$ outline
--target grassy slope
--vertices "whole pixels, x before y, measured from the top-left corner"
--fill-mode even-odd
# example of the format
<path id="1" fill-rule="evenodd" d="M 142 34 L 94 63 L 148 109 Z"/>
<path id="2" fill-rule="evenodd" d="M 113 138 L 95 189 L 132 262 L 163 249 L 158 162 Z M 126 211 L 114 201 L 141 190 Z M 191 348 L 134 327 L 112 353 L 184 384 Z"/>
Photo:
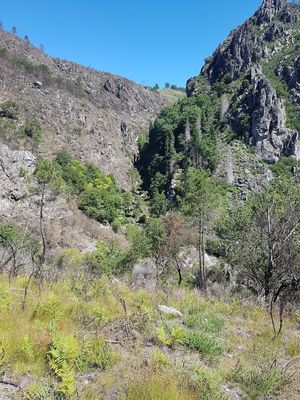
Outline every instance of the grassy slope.
<path id="1" fill-rule="evenodd" d="M 179 100 L 186 97 L 186 94 L 183 92 L 178 90 L 168 89 L 159 89 L 158 91 L 160 95 L 170 103 L 175 103 Z"/>
<path id="2" fill-rule="evenodd" d="M 248 399 L 266 399 L 268 395 L 276 395 L 276 399 L 299 399 L 299 374 L 289 378 L 293 374 L 300 351 L 299 322 L 294 314 L 287 316 L 283 335 L 272 342 L 272 330 L 267 311 L 248 302 L 233 300 L 228 304 L 222 301 L 205 299 L 195 290 L 168 287 L 154 291 L 133 290 L 123 283 L 104 277 L 99 281 L 84 282 L 75 277 L 41 287 L 41 292 L 33 283 L 30 288 L 25 311 L 20 308 L 25 280 L 20 277 L 10 283 L 2 276 L 0 282 L 0 324 L 2 355 L 0 362 L 1 372 L 12 381 L 18 383 L 26 376 L 28 384 L 16 394 L 16 398 L 27 399 L 56 399 L 55 393 L 66 393 L 64 398 L 105 399 L 108 392 L 117 391 L 123 400 L 189 400 L 226 400 L 226 391 L 242 389 Z M 166 318 L 157 311 L 157 304 L 164 304 L 178 308 L 183 314 L 184 323 L 180 320 Z M 285 371 L 287 362 L 294 359 L 289 366 Z"/>

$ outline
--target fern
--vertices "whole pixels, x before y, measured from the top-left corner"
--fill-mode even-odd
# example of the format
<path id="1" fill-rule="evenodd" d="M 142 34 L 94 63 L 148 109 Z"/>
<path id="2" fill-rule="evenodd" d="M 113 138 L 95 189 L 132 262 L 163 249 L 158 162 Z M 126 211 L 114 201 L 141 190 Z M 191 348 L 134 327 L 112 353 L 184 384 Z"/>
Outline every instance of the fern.
<path id="1" fill-rule="evenodd" d="M 80 347 L 78 342 L 74 336 L 55 333 L 53 337 L 53 341 L 48 353 L 49 366 L 55 374 L 61 383 L 60 386 L 60 390 L 61 394 L 65 396 L 69 396 L 73 394 L 75 390 L 75 369 L 77 369 L 77 363 L 80 353 Z"/>

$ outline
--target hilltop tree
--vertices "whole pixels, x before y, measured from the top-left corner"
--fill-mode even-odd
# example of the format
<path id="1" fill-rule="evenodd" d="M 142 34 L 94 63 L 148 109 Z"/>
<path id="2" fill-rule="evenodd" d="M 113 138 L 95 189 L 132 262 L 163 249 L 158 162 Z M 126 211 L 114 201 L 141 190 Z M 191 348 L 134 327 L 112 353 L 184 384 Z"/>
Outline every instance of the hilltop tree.
<path id="1" fill-rule="evenodd" d="M 12 28 L 12 34 L 17 35 L 17 29 L 14 25 Z"/>
<path id="2" fill-rule="evenodd" d="M 45 47 L 43 43 L 42 42 L 39 46 L 39 50 L 43 53 L 45 52 Z"/>

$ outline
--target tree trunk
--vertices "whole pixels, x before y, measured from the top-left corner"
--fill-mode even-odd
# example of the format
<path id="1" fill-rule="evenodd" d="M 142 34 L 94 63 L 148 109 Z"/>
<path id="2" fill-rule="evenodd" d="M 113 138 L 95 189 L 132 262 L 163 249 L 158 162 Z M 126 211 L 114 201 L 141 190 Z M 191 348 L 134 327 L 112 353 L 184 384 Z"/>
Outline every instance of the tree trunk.
<path id="1" fill-rule="evenodd" d="M 44 232 L 43 219 L 44 200 L 45 194 L 45 183 L 44 185 L 43 183 L 42 188 L 40 203 L 40 233 L 42 241 L 42 253 L 40 258 L 41 264 L 44 264 L 45 262 L 46 248 L 46 241 Z"/>
<path id="2" fill-rule="evenodd" d="M 203 266 L 204 268 L 203 262 L 204 258 L 203 251 L 203 224 L 202 213 L 201 211 L 198 217 L 198 254 L 199 268 L 197 280 L 197 283 L 200 288 L 202 288 L 204 283 L 204 275 Z"/>

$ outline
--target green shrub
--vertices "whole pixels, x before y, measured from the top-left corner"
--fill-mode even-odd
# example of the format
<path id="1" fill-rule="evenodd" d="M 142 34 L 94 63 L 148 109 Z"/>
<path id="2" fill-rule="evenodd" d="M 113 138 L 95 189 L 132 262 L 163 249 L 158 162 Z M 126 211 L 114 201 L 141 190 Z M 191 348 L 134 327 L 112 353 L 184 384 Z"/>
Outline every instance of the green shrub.
<path id="1" fill-rule="evenodd" d="M 24 132 L 25 136 L 29 138 L 37 145 L 41 144 L 43 141 L 43 133 L 41 125 L 39 121 L 35 118 L 28 118 L 25 123 Z"/>
<path id="2" fill-rule="evenodd" d="M 16 119 L 19 111 L 19 105 L 14 101 L 9 100 L 0 104 L 0 109 L 5 112 L 6 117 L 13 119 Z"/>
<path id="3" fill-rule="evenodd" d="M 230 376 L 231 380 L 241 385 L 248 395 L 252 398 L 257 398 L 261 396 L 275 395 L 281 388 L 285 381 L 286 383 L 286 378 L 282 371 L 274 366 L 264 366 L 249 368 L 246 367 L 241 364 L 238 364 Z"/>
<path id="4" fill-rule="evenodd" d="M 104 273 L 109 274 L 113 274 L 122 272 L 122 268 L 124 265 L 124 261 L 125 253 L 121 250 L 119 248 L 115 242 L 112 242 L 108 244 L 97 242 L 96 245 L 96 250 L 86 254 L 83 258 L 83 261 L 88 268 L 90 272 L 100 274 Z"/>
<path id="5" fill-rule="evenodd" d="M 217 313 L 212 311 L 204 311 L 196 307 L 190 309 L 185 317 L 185 325 L 190 328 L 199 330 L 206 333 L 220 335 L 224 329 L 225 325 L 225 322 L 223 317 Z"/>
<path id="6" fill-rule="evenodd" d="M 219 373 L 208 368 L 201 368 L 196 371 L 196 385 L 197 392 L 200 392 L 201 400 L 227 400 L 228 398 L 222 392 L 222 378 Z"/>
<path id="7" fill-rule="evenodd" d="M 151 355 L 151 365 L 153 369 L 159 371 L 164 369 L 167 367 L 171 365 L 170 360 L 167 355 L 166 355 L 158 348 L 156 347 L 152 350 Z"/>
<path id="8" fill-rule="evenodd" d="M 4 57 L 7 53 L 7 49 L 2 47 L 0 47 L 0 57 Z"/>
<path id="9" fill-rule="evenodd" d="M 107 222 L 111 223 L 118 217 L 119 211 L 122 207 L 122 197 L 120 192 L 115 187 L 105 188 L 92 187 L 86 189 L 79 195 L 78 200 L 78 204 L 79 208 L 83 211 L 90 217 L 94 218 L 100 222 Z"/>
<path id="10" fill-rule="evenodd" d="M 165 324 L 166 325 L 161 325 L 156 331 L 156 336 L 158 341 L 162 344 L 166 346 L 172 347 L 176 345 L 176 344 L 180 344 L 184 343 L 185 337 L 185 331 L 182 327 L 178 326 L 174 326 Z"/>
<path id="11" fill-rule="evenodd" d="M 22 400 L 48 400 L 49 398 L 49 392 L 48 388 L 44 385 L 39 383 L 35 383 L 30 385 L 26 387 L 25 391 L 22 396 Z"/>
<path id="12" fill-rule="evenodd" d="M 75 159 L 65 151 L 61 151 L 56 158 L 56 163 L 60 166 L 63 179 L 71 191 L 77 195 L 78 206 L 84 213 L 102 223 L 117 221 L 124 213 L 124 198 L 122 192 L 118 187 L 113 176 L 103 174 L 94 164 L 83 164 L 79 161 Z"/>
<path id="13" fill-rule="evenodd" d="M 86 341 L 84 348 L 82 360 L 88 367 L 92 367 L 99 368 L 103 370 L 110 368 L 114 363 L 115 359 L 111 350 L 108 344 L 103 341 L 105 340 L 95 337 L 97 338 L 91 339 Z"/>
<path id="14" fill-rule="evenodd" d="M 211 358 L 218 356 L 222 354 L 224 350 L 224 345 L 221 340 L 217 337 L 204 332 L 187 330 L 186 333 L 184 343 L 187 347 L 191 349 L 196 350 L 201 353 L 205 357 Z"/>

